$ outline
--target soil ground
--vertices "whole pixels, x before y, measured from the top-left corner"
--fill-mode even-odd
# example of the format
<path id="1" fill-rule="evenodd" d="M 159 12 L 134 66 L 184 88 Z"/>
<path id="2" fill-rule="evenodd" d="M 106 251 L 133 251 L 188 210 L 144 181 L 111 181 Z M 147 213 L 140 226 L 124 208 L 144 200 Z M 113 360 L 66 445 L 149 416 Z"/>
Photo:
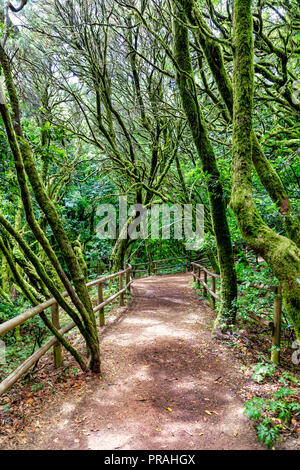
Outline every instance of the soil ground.
<path id="1" fill-rule="evenodd" d="M 110 317 L 101 333 L 102 377 L 79 375 L 77 382 L 66 382 L 64 390 L 37 407 L 33 407 L 37 394 L 25 401 L 26 426 L 18 435 L 3 441 L 3 448 L 26 449 L 158 450 L 205 449 L 265 449 L 257 441 L 256 434 L 249 420 L 243 413 L 243 403 L 241 392 L 247 380 L 241 371 L 241 363 L 231 350 L 211 337 L 211 329 L 215 314 L 205 302 L 199 300 L 192 289 L 192 274 L 165 275 L 134 280 L 132 300 Z"/>

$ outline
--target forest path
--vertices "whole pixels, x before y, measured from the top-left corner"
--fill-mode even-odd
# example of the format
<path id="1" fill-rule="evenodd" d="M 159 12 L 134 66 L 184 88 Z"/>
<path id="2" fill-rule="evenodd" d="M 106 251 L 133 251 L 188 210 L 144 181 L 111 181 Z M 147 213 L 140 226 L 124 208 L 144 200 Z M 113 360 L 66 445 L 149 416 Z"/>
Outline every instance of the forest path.
<path id="1" fill-rule="evenodd" d="M 79 396 L 74 396 L 73 389 L 64 399 L 52 404 L 39 415 L 39 429 L 26 433 L 26 444 L 18 448 L 35 449 L 161 450 L 198 449 L 258 449 L 262 448 L 257 442 L 255 433 L 243 411 L 243 404 L 237 393 L 242 385 L 243 377 L 239 369 L 240 365 L 229 349 L 211 339 L 210 333 L 214 312 L 192 292 L 191 273 L 136 279 L 133 285 L 134 296 L 116 320 L 109 322 L 101 334 L 102 366 L 103 376 L 85 384 Z"/>

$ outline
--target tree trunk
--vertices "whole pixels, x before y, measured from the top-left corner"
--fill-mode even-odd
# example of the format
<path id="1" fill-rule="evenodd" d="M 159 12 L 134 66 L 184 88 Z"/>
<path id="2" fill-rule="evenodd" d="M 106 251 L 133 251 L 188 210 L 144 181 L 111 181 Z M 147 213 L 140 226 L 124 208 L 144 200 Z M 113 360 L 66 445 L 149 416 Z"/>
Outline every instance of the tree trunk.
<path id="1" fill-rule="evenodd" d="M 177 72 L 177 80 L 182 103 L 202 166 L 203 171 L 205 175 L 213 227 L 216 239 L 221 278 L 221 294 L 222 302 L 218 322 L 219 326 L 229 325 L 235 322 L 236 309 L 235 304 L 235 300 L 237 296 L 237 285 L 232 248 L 229 229 L 226 216 L 226 210 L 224 202 L 224 194 L 220 180 L 220 176 L 213 149 L 207 132 L 206 125 L 197 97 L 194 77 L 189 48 L 189 44 L 188 31 L 185 25 L 187 19 L 183 10 L 179 8 L 174 12 L 181 22 L 174 20 L 174 38 L 175 56 L 179 69 Z"/>
<path id="2" fill-rule="evenodd" d="M 23 135 L 20 117 L 20 111 L 18 98 L 12 76 L 10 63 L 4 49 L 0 45 L 0 60 L 3 70 L 13 118 L 12 120 L 6 101 L 4 90 L 0 88 L 0 110 L 11 150 L 14 158 L 18 182 L 20 187 L 22 200 L 25 211 L 26 219 L 36 238 L 40 243 L 67 290 L 80 315 L 84 326 L 81 330 L 91 353 L 91 360 L 90 367 L 93 372 L 100 373 L 100 350 L 95 317 L 83 274 L 71 244 L 63 227 L 55 206 L 49 197 L 37 170 L 34 158 L 29 145 Z M 44 213 L 58 243 L 62 254 L 69 269 L 75 289 L 71 284 L 60 264 L 45 234 L 38 224 L 34 215 L 31 197 L 26 178 L 26 174 L 29 180 L 37 202 Z M 82 324 L 77 320 L 77 324 Z"/>
<path id="3" fill-rule="evenodd" d="M 178 0 L 184 8 L 190 24 L 194 27 L 193 31 L 199 42 L 216 83 L 220 94 L 227 109 L 229 120 L 231 120 L 233 115 L 233 89 L 231 81 L 225 68 L 221 46 L 215 41 L 208 36 L 213 34 L 212 32 L 204 21 L 200 9 L 194 0 Z M 286 191 L 279 176 L 274 168 L 267 158 L 259 143 L 255 132 L 252 132 L 252 160 L 260 180 L 283 217 L 283 221 L 288 237 L 300 247 L 300 223 L 290 202 Z"/>
<path id="4" fill-rule="evenodd" d="M 114 247 L 110 258 L 111 264 L 111 271 L 113 272 L 117 272 L 123 269 L 124 267 L 124 263 L 126 254 L 130 241 L 129 239 L 118 239 L 116 242 Z"/>
<path id="5" fill-rule="evenodd" d="M 284 304 L 295 329 L 296 335 L 300 340 L 300 251 L 297 245 L 286 238 L 275 233 L 267 226 L 261 218 L 254 203 L 252 193 L 251 170 L 252 140 L 253 90 L 254 73 L 253 64 L 253 38 L 251 4 L 252 0 L 235 0 L 234 5 L 234 80 L 233 95 L 234 101 L 233 126 L 233 183 L 231 205 L 235 214 L 239 227 L 244 238 L 250 246 L 258 252 L 268 263 L 276 276 L 282 283 L 282 289 Z"/>

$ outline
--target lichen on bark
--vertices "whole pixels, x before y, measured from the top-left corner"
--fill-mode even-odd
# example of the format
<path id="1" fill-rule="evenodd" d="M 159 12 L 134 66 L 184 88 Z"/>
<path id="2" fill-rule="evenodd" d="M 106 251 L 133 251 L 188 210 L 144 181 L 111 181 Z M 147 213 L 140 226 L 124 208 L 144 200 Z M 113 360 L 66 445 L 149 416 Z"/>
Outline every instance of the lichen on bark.
<path id="1" fill-rule="evenodd" d="M 212 32 L 205 22 L 198 4 L 195 0 L 177 0 L 184 9 L 189 22 L 193 27 L 193 32 L 202 48 L 204 55 L 209 66 L 221 97 L 227 109 L 230 121 L 233 116 L 233 87 L 228 73 L 225 67 L 221 45 L 215 40 L 211 38 Z M 300 247 L 300 223 L 296 213 L 289 199 L 288 195 L 278 174 L 275 169 L 266 156 L 258 140 L 256 133 L 252 131 L 252 161 L 256 171 L 261 181 L 281 215 L 286 231 L 288 237 Z"/>
<path id="2" fill-rule="evenodd" d="M 251 166 L 253 141 L 252 137 L 253 129 L 252 125 L 253 105 L 253 40 L 251 0 L 234 0 L 234 58 L 233 119 L 233 182 L 231 202 L 231 206 L 235 214 L 240 230 L 246 242 L 260 254 L 267 262 L 282 285 L 282 293 L 285 306 L 295 330 L 298 339 L 300 339 L 300 251 L 296 244 L 284 237 L 277 234 L 266 225 L 260 216 L 255 205 L 252 194 Z"/>

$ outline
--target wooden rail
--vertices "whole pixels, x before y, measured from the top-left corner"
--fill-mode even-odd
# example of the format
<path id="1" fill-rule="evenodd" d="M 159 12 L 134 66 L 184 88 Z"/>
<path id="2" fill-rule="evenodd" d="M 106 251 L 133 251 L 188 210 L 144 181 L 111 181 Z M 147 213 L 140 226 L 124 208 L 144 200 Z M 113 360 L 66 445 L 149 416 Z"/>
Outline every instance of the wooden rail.
<path id="1" fill-rule="evenodd" d="M 114 273 L 87 283 L 88 288 L 96 286 L 98 295 L 97 304 L 93 309 L 95 313 L 99 311 L 99 320 L 100 326 L 105 326 L 105 321 L 104 308 L 118 297 L 120 306 L 124 306 L 124 296 L 126 291 L 130 292 L 133 279 L 137 273 L 146 273 L 150 276 L 152 269 L 154 274 L 161 270 L 184 267 L 186 272 L 191 266 L 194 281 L 203 286 L 203 291 L 204 295 L 210 294 L 211 298 L 211 306 L 215 309 L 215 300 L 220 301 L 216 285 L 220 275 L 210 271 L 201 263 L 208 260 L 203 259 L 196 261 L 192 261 L 193 256 L 183 256 L 159 260 L 154 260 L 150 262 L 138 263 L 131 265 L 125 265 L 124 269 L 116 273 Z M 53 347 L 54 367 L 59 367 L 62 363 L 62 346 L 55 337 L 51 337 L 47 342 L 16 369 L 5 379 L 0 384 L 0 396 L 4 393 L 24 375 L 49 349 Z M 0 336 L 12 330 L 25 322 L 29 319 L 50 308 L 53 325 L 59 330 L 61 334 L 65 334 L 75 327 L 75 323 L 70 323 L 63 328 L 60 328 L 60 310 L 56 300 L 52 298 L 39 305 L 1 324 L 0 325 Z M 272 351 L 272 361 L 279 364 L 280 333 L 282 308 L 281 291 L 279 286 L 258 286 L 250 284 L 251 287 L 267 290 L 267 288 L 275 292 L 274 307 L 274 321 L 272 339 L 273 346 Z M 119 278 L 119 291 L 105 300 L 103 296 L 103 284 L 115 278 Z M 174 260 L 184 260 L 184 263 L 176 264 L 164 264 Z M 67 297 L 68 293 L 63 291 L 62 296 Z M 140 266 L 145 267 L 145 269 L 135 269 Z M 208 278 L 211 278 L 211 285 L 208 284 Z M 203 272 L 203 280 L 200 274 Z"/>
<path id="2" fill-rule="evenodd" d="M 99 312 L 99 321 L 101 327 L 105 325 L 104 307 L 115 300 L 118 297 L 120 297 L 119 305 L 124 306 L 124 295 L 126 291 L 130 292 L 130 288 L 133 281 L 130 276 L 132 269 L 131 265 L 125 265 L 125 269 L 118 272 L 95 280 L 88 283 L 87 286 L 89 288 L 97 286 L 98 292 L 98 304 L 93 308 L 94 312 Z M 27 359 L 5 379 L 0 384 L 0 396 L 4 393 L 14 384 L 53 346 L 53 355 L 55 368 L 61 366 L 62 362 L 62 347 L 54 335 L 39 349 Z M 56 300 L 52 298 L 39 305 L 17 316 L 12 319 L 0 324 L 0 336 L 22 324 L 28 320 L 49 308 L 51 308 L 52 321 L 54 326 L 59 329 L 61 334 L 65 334 L 75 327 L 75 323 L 70 323 L 63 328 L 60 328 L 60 310 Z M 103 298 L 103 283 L 119 277 L 119 291 L 105 300 Z M 62 292 L 64 297 L 68 296 L 67 292 Z"/>
<path id="3" fill-rule="evenodd" d="M 220 301 L 221 300 L 216 291 L 216 279 L 220 279 L 220 275 L 210 271 L 204 266 L 198 262 L 192 262 L 192 268 L 193 280 L 198 282 L 197 283 L 199 287 L 201 282 L 203 289 L 203 293 L 205 296 L 208 292 L 211 296 L 211 304 L 212 308 L 215 308 L 215 302 L 216 300 Z M 208 285 L 208 277 L 212 278 L 211 286 Z M 202 270 L 204 274 L 204 279 L 201 278 L 201 274 Z"/>
<path id="4" fill-rule="evenodd" d="M 272 332 L 272 340 L 271 361 L 276 364 L 279 364 L 280 358 L 280 338 L 281 328 L 282 306 L 281 286 L 279 285 L 274 286 L 258 285 L 249 282 L 249 286 L 256 289 L 267 290 L 274 293 L 273 317 Z M 203 295 L 211 294 L 211 305 L 214 309 L 216 300 L 220 301 L 221 299 L 216 290 L 216 280 L 220 279 L 220 275 L 210 271 L 204 266 L 198 262 L 192 262 L 192 268 L 193 280 L 197 282 L 198 286 L 203 285 Z M 208 277 L 211 277 L 211 286 L 208 285 Z M 244 284 L 244 281 L 236 281 L 240 284 Z M 203 280 L 201 274 L 203 271 Z"/>
<path id="5" fill-rule="evenodd" d="M 146 273 L 150 276 L 152 272 L 157 275 L 159 270 L 167 270 L 179 267 L 184 267 L 187 273 L 191 265 L 191 260 L 197 258 L 195 259 L 199 258 L 195 255 L 193 256 L 189 256 L 175 257 L 166 259 L 147 261 L 149 262 L 138 263 L 132 264 L 132 273 L 133 279 L 136 275 L 136 273 Z M 165 264 L 167 262 L 173 261 L 176 260 L 186 260 L 182 263 L 178 264 Z M 144 269 L 136 269 L 136 267 L 141 267 Z M 162 266 L 161 263 L 164 263 Z"/>
<path id="6" fill-rule="evenodd" d="M 164 260 L 156 260 L 152 262 L 139 263 L 132 265 L 129 264 L 125 265 L 124 270 L 97 279 L 87 283 L 87 287 L 90 288 L 97 286 L 97 304 L 93 309 L 95 313 L 99 311 L 99 322 L 100 326 L 105 326 L 105 319 L 104 308 L 118 297 L 120 298 L 119 305 L 124 306 L 124 296 L 126 291 L 130 292 L 132 283 L 136 273 L 144 273 L 151 274 L 151 266 L 153 266 L 153 272 L 156 274 L 159 269 L 169 269 L 180 266 L 185 266 L 186 272 L 190 264 L 191 257 L 187 256 L 182 257 L 171 258 Z M 62 346 L 57 339 L 53 335 L 46 343 L 27 359 L 5 379 L 0 384 L 0 396 L 4 393 L 14 384 L 45 354 L 53 347 L 53 358 L 55 367 L 60 367 L 63 360 L 63 351 Z M 59 330 L 61 334 L 65 334 L 71 330 L 76 326 L 74 322 L 70 323 L 62 329 L 60 326 L 60 308 L 55 298 L 51 298 L 37 306 L 28 310 L 17 316 L 1 324 L 0 325 L 0 337 L 6 333 L 21 325 L 31 318 L 45 311 L 50 308 L 52 321 L 53 325 Z M 103 284 L 118 277 L 119 279 L 119 291 L 108 298 L 104 300 Z M 177 259 L 185 260 L 184 264 L 164 266 L 160 266 L 160 263 L 176 260 Z M 63 292 L 62 297 L 68 297 L 68 292 Z M 145 267 L 145 269 L 135 269 L 140 266 Z"/>

